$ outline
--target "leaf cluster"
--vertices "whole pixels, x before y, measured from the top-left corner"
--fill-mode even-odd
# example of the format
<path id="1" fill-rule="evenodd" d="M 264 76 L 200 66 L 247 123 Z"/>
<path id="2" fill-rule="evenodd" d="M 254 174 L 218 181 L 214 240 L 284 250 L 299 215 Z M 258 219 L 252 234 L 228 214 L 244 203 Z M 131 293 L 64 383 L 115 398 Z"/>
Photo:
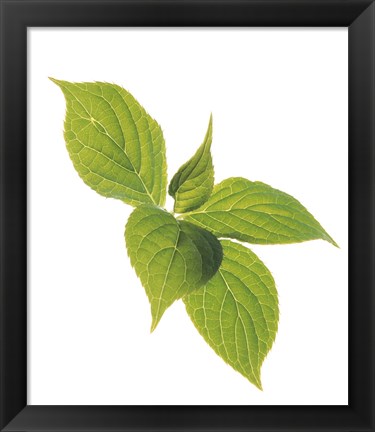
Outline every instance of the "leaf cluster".
<path id="1" fill-rule="evenodd" d="M 128 220 L 125 229 L 125 241 L 130 260 L 145 290 L 151 306 L 152 331 L 156 328 L 166 309 L 180 298 L 185 303 L 187 312 L 193 323 L 208 344 L 222 359 L 261 390 L 261 366 L 276 337 L 279 317 L 278 297 L 274 279 L 266 266 L 250 249 L 239 242 L 258 244 L 285 244 L 317 239 L 323 239 L 337 246 L 334 241 L 301 203 L 291 196 L 268 185 L 238 177 L 229 178 L 214 186 L 214 171 L 211 152 L 213 125 L 211 116 L 203 142 L 191 159 L 182 165 L 169 183 L 168 192 L 174 199 L 174 214 L 164 210 L 167 189 L 166 158 L 165 144 L 161 128 L 132 95 L 120 86 L 103 82 L 73 83 L 51 79 L 63 92 L 66 102 L 66 111 L 64 135 L 68 152 L 78 174 L 87 185 L 103 196 L 119 199 L 135 208 Z"/>

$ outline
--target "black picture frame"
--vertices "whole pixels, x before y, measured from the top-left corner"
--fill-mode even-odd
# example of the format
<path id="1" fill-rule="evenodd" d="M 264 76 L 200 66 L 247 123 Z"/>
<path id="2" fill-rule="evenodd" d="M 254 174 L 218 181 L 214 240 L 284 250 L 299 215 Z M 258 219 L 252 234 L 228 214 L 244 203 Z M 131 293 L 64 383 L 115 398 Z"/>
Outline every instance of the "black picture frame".
<path id="1" fill-rule="evenodd" d="M 179 1 L 139 0 L 135 1 L 109 0 L 0 0 L 1 8 L 1 172 L 1 254 L 0 413 L 0 427 L 1 431 L 248 431 L 375 431 L 374 413 L 375 399 L 374 349 L 375 345 L 374 318 L 375 314 L 374 265 L 374 214 L 375 60 L 375 6 L 373 0 L 245 0 Z M 58 406 L 43 406 L 27 405 L 27 133 L 27 27 L 55 27 L 190 26 L 299 26 L 343 26 L 349 29 L 349 304 L 349 406 Z"/>

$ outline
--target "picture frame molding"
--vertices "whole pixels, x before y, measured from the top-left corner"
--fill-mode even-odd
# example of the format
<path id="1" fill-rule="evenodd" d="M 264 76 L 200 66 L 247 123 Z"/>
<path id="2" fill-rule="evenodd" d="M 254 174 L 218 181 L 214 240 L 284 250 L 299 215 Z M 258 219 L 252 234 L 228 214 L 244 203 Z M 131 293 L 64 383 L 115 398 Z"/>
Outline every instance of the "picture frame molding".
<path id="1" fill-rule="evenodd" d="M 375 139 L 375 1 L 353 0 L 248 0 L 176 1 L 142 0 L 134 1 L 76 0 L 0 0 L 1 55 L 0 180 L 1 237 L 0 270 L 0 431 L 7 431 L 248 431 L 375 431 L 374 413 L 375 373 L 374 349 L 375 345 L 374 247 Z M 349 367 L 349 406 L 48 406 L 27 405 L 27 27 L 148 27 L 348 27 L 349 81 Z"/>

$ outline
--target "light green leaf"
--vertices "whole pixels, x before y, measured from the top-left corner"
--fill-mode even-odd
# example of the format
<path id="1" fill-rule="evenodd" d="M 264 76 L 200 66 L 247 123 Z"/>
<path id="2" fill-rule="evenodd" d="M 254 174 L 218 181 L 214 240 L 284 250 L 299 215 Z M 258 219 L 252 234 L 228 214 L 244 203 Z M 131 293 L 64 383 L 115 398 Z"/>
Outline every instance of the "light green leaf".
<path id="1" fill-rule="evenodd" d="M 180 223 L 167 211 L 151 205 L 141 205 L 133 211 L 128 220 L 125 231 L 126 246 L 131 263 L 143 285 L 151 305 L 152 322 L 151 331 L 155 329 L 164 312 L 172 303 L 200 286 L 215 274 L 220 265 L 222 255 L 220 242 L 211 234 L 188 223 Z"/>
<path id="2" fill-rule="evenodd" d="M 212 116 L 211 114 L 206 135 L 202 144 L 191 159 L 181 166 L 170 182 L 168 193 L 175 199 L 174 210 L 177 213 L 183 213 L 195 209 L 204 203 L 209 197 L 212 191 L 214 180 L 214 173 L 211 154 L 212 132 Z"/>
<path id="3" fill-rule="evenodd" d="M 196 328 L 205 340 L 222 359 L 260 389 L 262 389 L 260 373 L 261 366 L 274 341 L 277 331 L 279 314 L 277 293 L 273 277 L 267 268 L 254 253 L 242 245 L 226 240 L 221 241 L 223 249 L 223 261 L 218 271 L 204 287 L 188 295 L 183 299 L 188 313 Z"/>
<path id="4" fill-rule="evenodd" d="M 131 205 L 137 205 L 141 203 L 149 203 L 164 205 L 166 193 L 166 162 L 164 138 L 160 127 L 155 120 L 151 118 L 140 104 L 125 89 L 113 84 L 97 82 L 93 83 L 73 83 L 50 79 L 62 89 L 66 100 L 65 138 L 68 151 L 75 168 L 85 183 L 101 195 L 119 199 Z"/>
<path id="5" fill-rule="evenodd" d="M 196 224 L 210 231 L 219 237 L 227 237 L 258 244 L 280 244 L 300 242 L 316 239 L 323 239 L 337 246 L 335 242 L 326 232 L 315 218 L 293 197 L 270 186 L 260 182 L 252 182 L 243 178 L 229 178 L 214 187 L 212 195 L 204 205 L 184 216 L 186 220 Z"/>

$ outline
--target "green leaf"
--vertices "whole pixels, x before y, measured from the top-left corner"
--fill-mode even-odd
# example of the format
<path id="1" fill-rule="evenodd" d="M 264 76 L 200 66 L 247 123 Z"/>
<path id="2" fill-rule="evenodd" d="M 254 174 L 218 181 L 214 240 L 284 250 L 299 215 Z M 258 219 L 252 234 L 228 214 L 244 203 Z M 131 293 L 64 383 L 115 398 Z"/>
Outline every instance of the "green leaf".
<path id="1" fill-rule="evenodd" d="M 64 136 L 69 154 L 76 170 L 85 183 L 101 195 L 122 200 L 126 203 L 135 206 L 141 203 L 151 203 L 164 206 L 166 192 L 166 162 L 164 138 L 160 127 L 155 120 L 151 118 L 140 104 L 125 89 L 113 84 L 97 82 L 93 83 L 73 83 L 52 79 L 62 90 L 66 100 L 66 112 Z"/>
<path id="2" fill-rule="evenodd" d="M 243 178 L 229 178 L 214 187 L 212 195 L 204 205 L 184 216 L 186 220 L 196 224 L 210 231 L 219 237 L 227 237 L 258 244 L 282 244 L 300 242 L 316 239 L 323 239 L 337 246 L 335 242 L 326 232 L 315 218 L 293 197 L 261 182 L 252 182 Z"/>
<path id="3" fill-rule="evenodd" d="M 223 249 L 223 261 L 218 271 L 204 287 L 184 297 L 187 312 L 195 326 L 205 340 L 222 359 L 260 389 L 262 389 L 260 374 L 261 366 L 275 339 L 278 326 L 279 311 L 277 293 L 273 277 L 267 268 L 254 253 L 242 245 L 226 240 L 221 241 Z"/>
<path id="4" fill-rule="evenodd" d="M 144 287 L 151 305 L 152 322 L 151 331 L 155 329 L 164 312 L 172 303 L 200 286 L 215 274 L 220 265 L 222 255 L 220 242 L 211 234 L 198 227 L 185 222 L 179 222 L 167 211 L 151 205 L 141 205 L 133 211 L 128 220 L 125 231 L 125 237 L 128 255 L 133 266 Z"/>
<path id="5" fill-rule="evenodd" d="M 201 256 L 202 262 L 202 275 L 197 286 L 200 286 L 208 282 L 212 276 L 216 273 L 220 266 L 223 256 L 222 247 L 218 239 L 209 232 L 195 225 L 185 221 L 178 221 L 180 228 L 191 240 Z"/>
<path id="6" fill-rule="evenodd" d="M 211 154 L 210 150 L 212 141 L 212 116 L 211 114 L 206 135 L 202 144 L 191 159 L 181 166 L 170 182 L 168 193 L 175 199 L 174 210 L 177 213 L 183 213 L 195 209 L 204 203 L 209 197 L 212 191 L 214 180 L 214 173 Z"/>

